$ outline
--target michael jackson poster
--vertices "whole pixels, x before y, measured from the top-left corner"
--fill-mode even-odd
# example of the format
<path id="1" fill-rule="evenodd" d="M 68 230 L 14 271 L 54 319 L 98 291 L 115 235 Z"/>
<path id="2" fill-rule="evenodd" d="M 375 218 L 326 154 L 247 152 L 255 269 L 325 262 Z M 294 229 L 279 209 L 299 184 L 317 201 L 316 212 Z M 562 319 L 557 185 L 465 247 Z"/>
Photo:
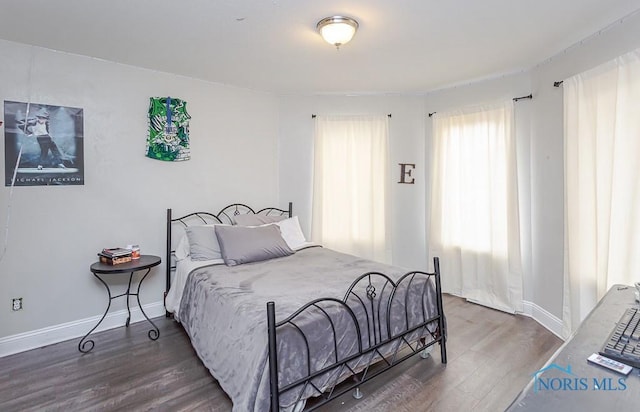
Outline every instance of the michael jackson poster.
<path id="1" fill-rule="evenodd" d="M 5 186 L 84 185 L 83 132 L 83 109 L 78 108 L 31 103 L 4 101 L 5 153 Z"/>

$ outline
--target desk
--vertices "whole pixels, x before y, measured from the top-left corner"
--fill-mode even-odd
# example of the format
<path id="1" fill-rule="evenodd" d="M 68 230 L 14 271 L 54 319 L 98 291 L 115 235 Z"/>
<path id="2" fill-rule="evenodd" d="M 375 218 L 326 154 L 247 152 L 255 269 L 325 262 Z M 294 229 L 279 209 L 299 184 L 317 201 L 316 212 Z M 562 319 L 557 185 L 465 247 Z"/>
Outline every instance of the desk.
<path id="1" fill-rule="evenodd" d="M 532 379 L 508 409 L 509 412 L 521 411 L 629 411 L 638 410 L 640 395 L 640 370 L 635 367 L 627 377 L 597 366 L 587 363 L 587 356 L 599 352 L 613 329 L 627 308 L 637 306 L 634 296 L 635 287 L 631 286 L 614 285 L 582 323 L 574 333 L 558 350 L 538 373 L 531 371 Z M 543 378 L 547 386 L 541 385 L 535 380 Z"/>
<path id="2" fill-rule="evenodd" d="M 142 255 L 139 259 L 135 259 L 130 262 L 114 265 L 98 262 L 91 265 L 90 270 L 95 277 L 103 284 L 107 292 L 109 298 L 107 308 L 99 321 L 81 340 L 78 345 L 78 351 L 85 353 L 90 352 L 94 346 L 94 340 L 87 340 L 88 336 L 99 326 L 106 316 L 110 308 L 112 300 L 126 295 L 127 309 L 128 315 L 125 326 L 129 326 L 131 317 L 129 299 L 130 296 L 136 296 L 139 308 L 145 318 L 153 327 L 148 333 L 148 337 L 152 340 L 157 340 L 159 336 L 159 330 L 155 324 L 151 321 L 144 311 L 140 302 L 139 294 L 142 283 L 150 272 L 151 268 L 161 263 L 161 257 L 150 255 Z M 129 274 L 128 286 L 126 292 L 112 297 L 111 291 L 108 285 L 100 275 L 124 275 Z M 134 272 L 147 270 L 138 283 L 136 293 L 131 293 L 131 285 Z"/>

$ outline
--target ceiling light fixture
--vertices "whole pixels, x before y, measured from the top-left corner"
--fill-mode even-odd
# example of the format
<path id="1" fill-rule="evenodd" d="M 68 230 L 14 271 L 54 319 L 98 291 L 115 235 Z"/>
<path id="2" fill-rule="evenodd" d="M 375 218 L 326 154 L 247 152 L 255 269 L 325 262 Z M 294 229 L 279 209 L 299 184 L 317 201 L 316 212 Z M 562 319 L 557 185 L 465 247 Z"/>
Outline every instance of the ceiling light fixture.
<path id="1" fill-rule="evenodd" d="M 353 18 L 342 16 L 331 16 L 333 17 L 328 17 L 321 20 L 317 23 L 317 29 L 325 41 L 337 47 L 337 49 L 351 40 L 355 34 L 359 26 L 358 22 Z"/>

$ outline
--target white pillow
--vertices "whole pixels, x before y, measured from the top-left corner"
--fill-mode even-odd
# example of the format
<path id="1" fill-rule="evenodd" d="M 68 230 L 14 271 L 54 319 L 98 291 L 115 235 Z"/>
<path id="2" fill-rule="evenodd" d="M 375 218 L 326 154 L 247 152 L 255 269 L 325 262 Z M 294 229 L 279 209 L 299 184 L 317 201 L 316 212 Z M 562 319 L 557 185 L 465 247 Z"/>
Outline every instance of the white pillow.
<path id="1" fill-rule="evenodd" d="M 299 221 L 297 216 L 274 223 L 280 227 L 281 234 L 283 238 L 287 244 L 291 249 L 295 250 L 307 243 L 307 242 L 303 233 L 300 226 Z"/>
<path id="2" fill-rule="evenodd" d="M 188 257 L 190 252 L 190 248 L 189 244 L 188 237 L 185 232 L 181 238 L 175 250 L 175 256 L 178 261 L 184 259 Z"/>

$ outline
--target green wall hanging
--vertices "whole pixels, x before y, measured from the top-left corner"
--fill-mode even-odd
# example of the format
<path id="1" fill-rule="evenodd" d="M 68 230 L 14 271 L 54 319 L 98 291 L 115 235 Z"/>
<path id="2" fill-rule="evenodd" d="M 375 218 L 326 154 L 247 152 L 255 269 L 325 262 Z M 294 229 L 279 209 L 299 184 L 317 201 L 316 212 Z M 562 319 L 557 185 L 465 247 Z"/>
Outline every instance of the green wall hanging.
<path id="1" fill-rule="evenodd" d="M 180 99 L 168 97 L 151 97 L 148 115 L 149 123 L 149 134 L 147 139 L 146 152 L 147 157 L 159 160 L 168 161 L 184 161 L 190 159 L 189 131 L 189 119 L 191 118 L 186 109 L 186 102 Z"/>

